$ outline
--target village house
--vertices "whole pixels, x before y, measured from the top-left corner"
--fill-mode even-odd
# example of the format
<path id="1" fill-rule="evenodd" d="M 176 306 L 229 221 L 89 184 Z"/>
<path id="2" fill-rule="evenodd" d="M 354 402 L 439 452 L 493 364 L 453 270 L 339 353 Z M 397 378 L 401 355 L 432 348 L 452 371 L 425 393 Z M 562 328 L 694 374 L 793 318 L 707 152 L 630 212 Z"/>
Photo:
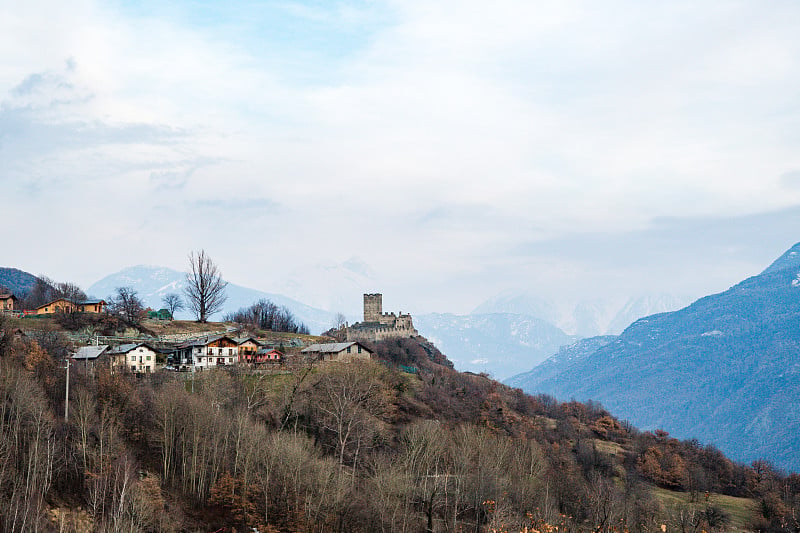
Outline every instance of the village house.
<path id="1" fill-rule="evenodd" d="M 238 343 L 233 339 L 224 335 L 216 335 L 190 340 L 178 345 L 173 352 L 173 364 L 181 370 L 203 369 L 237 364 L 238 358 Z"/>
<path id="2" fill-rule="evenodd" d="M 9 312 L 15 310 L 15 303 L 17 299 L 13 293 L 0 293 L 0 312 Z"/>
<path id="3" fill-rule="evenodd" d="M 356 341 L 355 342 L 316 344 L 311 345 L 301 351 L 301 353 L 309 355 L 316 355 L 320 361 L 343 362 L 349 362 L 355 360 L 366 360 L 371 359 L 372 353 L 364 345 Z"/>
<path id="4" fill-rule="evenodd" d="M 106 312 L 107 303 L 101 299 L 86 300 L 78 303 L 77 306 L 65 298 L 58 298 L 42 305 L 36 308 L 35 312 L 31 314 L 42 315 L 72 312 L 76 310 L 80 312 L 97 314 Z"/>
<path id="5" fill-rule="evenodd" d="M 71 357 L 72 362 L 76 363 L 80 362 L 87 367 L 94 368 L 98 362 L 102 360 L 100 356 L 105 356 L 110 350 L 109 345 L 91 345 L 80 347 Z"/>
<path id="6" fill-rule="evenodd" d="M 58 313 L 71 312 L 74 308 L 74 304 L 63 298 L 59 298 L 48 302 L 36 308 L 35 313 L 37 315 L 53 314 Z"/>
<path id="7" fill-rule="evenodd" d="M 160 351 L 146 343 L 130 343 L 120 345 L 108 351 L 107 354 L 110 360 L 110 368 L 112 373 L 123 373 L 127 372 L 136 373 L 154 373 L 158 364 L 157 359 Z"/>
<path id="8" fill-rule="evenodd" d="M 256 354 L 259 349 L 263 347 L 259 341 L 253 337 L 247 337 L 245 338 L 239 338 L 233 339 L 237 342 L 238 348 L 238 355 L 242 361 L 242 356 L 251 356 Z"/>
<path id="9" fill-rule="evenodd" d="M 260 364 L 271 363 L 282 363 L 284 360 L 284 354 L 278 350 L 273 348 L 262 347 L 252 354 L 248 354 L 240 355 L 240 363 Z"/>
<path id="10" fill-rule="evenodd" d="M 157 310 L 158 311 L 148 308 L 145 311 L 149 319 L 158 320 L 172 320 L 173 317 L 169 310 L 164 308 Z"/>
<path id="11" fill-rule="evenodd" d="M 78 311 L 86 313 L 97 313 L 95 314 L 105 313 L 107 304 L 105 300 L 99 299 L 89 299 L 78 303 Z"/>

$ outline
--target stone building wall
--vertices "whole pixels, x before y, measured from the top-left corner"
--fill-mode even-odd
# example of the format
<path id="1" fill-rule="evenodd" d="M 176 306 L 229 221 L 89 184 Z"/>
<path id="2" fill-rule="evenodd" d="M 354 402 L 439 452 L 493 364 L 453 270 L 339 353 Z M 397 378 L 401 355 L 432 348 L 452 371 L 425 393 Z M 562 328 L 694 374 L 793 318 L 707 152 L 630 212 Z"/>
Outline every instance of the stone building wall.
<path id="1" fill-rule="evenodd" d="M 378 293 L 374 294 L 364 294 L 364 299 L 363 303 L 364 311 L 364 322 L 379 322 L 383 314 L 382 311 L 382 294 Z"/>
<path id="2" fill-rule="evenodd" d="M 367 341 L 374 342 L 391 338 L 409 338 L 419 335 L 413 324 L 411 315 L 407 314 L 382 313 L 382 294 L 376 293 L 374 294 L 364 294 L 364 321 L 353 325 L 347 328 L 346 339 L 350 341 Z"/>

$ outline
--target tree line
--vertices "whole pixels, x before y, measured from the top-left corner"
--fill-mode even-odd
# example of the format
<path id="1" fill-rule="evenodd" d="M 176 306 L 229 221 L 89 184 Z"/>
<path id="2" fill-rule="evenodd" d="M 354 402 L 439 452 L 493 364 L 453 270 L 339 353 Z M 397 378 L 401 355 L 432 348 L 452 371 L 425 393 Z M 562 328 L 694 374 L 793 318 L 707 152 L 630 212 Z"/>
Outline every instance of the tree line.
<path id="1" fill-rule="evenodd" d="M 254 328 L 268 331 L 304 334 L 310 334 L 307 326 L 295 318 L 292 312 L 286 307 L 277 305 L 267 299 L 261 299 L 250 306 L 225 315 L 222 320 L 237 323 Z"/>

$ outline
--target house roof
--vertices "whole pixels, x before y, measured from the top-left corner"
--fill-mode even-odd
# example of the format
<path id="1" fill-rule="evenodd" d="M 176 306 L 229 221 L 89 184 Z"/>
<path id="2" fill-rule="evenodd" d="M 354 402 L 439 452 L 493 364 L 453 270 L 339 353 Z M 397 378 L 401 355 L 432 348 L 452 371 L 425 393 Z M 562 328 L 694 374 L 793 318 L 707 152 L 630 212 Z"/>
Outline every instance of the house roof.
<path id="1" fill-rule="evenodd" d="M 12 299 L 17 300 L 16 296 L 12 293 L 0 293 L 0 299 L 4 299 L 2 300 L 8 299 Z"/>
<path id="2" fill-rule="evenodd" d="M 197 338 L 188 340 L 176 346 L 177 349 L 198 346 L 206 346 L 211 343 L 221 339 L 226 338 L 236 344 L 236 340 L 223 334 L 215 335 Z"/>
<path id="3" fill-rule="evenodd" d="M 110 349 L 108 345 L 94 345 L 92 346 L 84 346 L 78 349 L 75 354 L 71 356 L 72 359 L 77 360 L 92 360 L 96 359 L 101 355 L 105 353 Z"/>
<path id="4" fill-rule="evenodd" d="M 256 345 L 261 346 L 263 344 L 254 337 L 243 337 L 241 338 L 236 338 L 232 339 L 237 343 L 235 344 L 240 345 L 248 341 L 253 341 Z"/>
<path id="5" fill-rule="evenodd" d="M 359 345 L 369 352 L 369 350 L 362 344 L 356 341 L 356 342 L 335 343 L 317 344 L 313 344 L 300 351 L 303 353 L 338 353 L 350 346 Z"/>
<path id="6" fill-rule="evenodd" d="M 126 354 L 142 346 L 144 346 L 155 352 L 160 352 L 160 350 L 147 343 L 125 343 L 127 344 L 122 344 L 114 348 L 109 351 L 109 355 L 117 355 Z"/>
<path id="7" fill-rule="evenodd" d="M 57 298 L 47 302 L 37 307 L 36 309 L 40 309 L 51 305 L 57 302 L 62 301 L 69 303 L 70 303 L 68 300 L 62 297 L 63 298 Z"/>
<path id="8" fill-rule="evenodd" d="M 84 300 L 79 302 L 78 305 L 105 304 L 106 304 L 105 300 L 99 299 L 90 299 Z M 51 305 L 57 302 L 62 301 L 71 304 L 69 300 L 63 297 L 59 297 L 41 305 L 35 309 L 40 309 L 47 306 Z"/>
<path id="9" fill-rule="evenodd" d="M 284 355 L 282 352 L 274 348 L 269 348 L 263 347 L 265 348 L 259 348 L 256 353 L 259 355 L 263 355 L 271 353 L 276 353 L 282 356 Z"/>

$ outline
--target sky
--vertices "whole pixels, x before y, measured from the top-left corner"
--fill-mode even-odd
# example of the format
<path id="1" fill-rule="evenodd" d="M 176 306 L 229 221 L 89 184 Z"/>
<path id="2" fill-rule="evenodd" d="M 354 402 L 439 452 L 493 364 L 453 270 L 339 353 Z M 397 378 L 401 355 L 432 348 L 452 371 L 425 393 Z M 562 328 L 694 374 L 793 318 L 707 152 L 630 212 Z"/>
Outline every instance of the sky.
<path id="1" fill-rule="evenodd" d="M 381 276 L 380 290 L 405 310 L 466 312 L 504 289 L 523 288 L 549 298 L 673 292 L 696 297 L 721 290 L 761 270 L 800 238 L 800 5 L 794 1 L 559 2 L 442 0 L 292 2 L 0 1 L 0 204 L 3 210 L 1 264 L 87 286 L 110 273 L 141 263 L 186 269 L 188 252 L 204 247 L 232 282 L 274 293 L 294 273 L 358 258 Z"/>

